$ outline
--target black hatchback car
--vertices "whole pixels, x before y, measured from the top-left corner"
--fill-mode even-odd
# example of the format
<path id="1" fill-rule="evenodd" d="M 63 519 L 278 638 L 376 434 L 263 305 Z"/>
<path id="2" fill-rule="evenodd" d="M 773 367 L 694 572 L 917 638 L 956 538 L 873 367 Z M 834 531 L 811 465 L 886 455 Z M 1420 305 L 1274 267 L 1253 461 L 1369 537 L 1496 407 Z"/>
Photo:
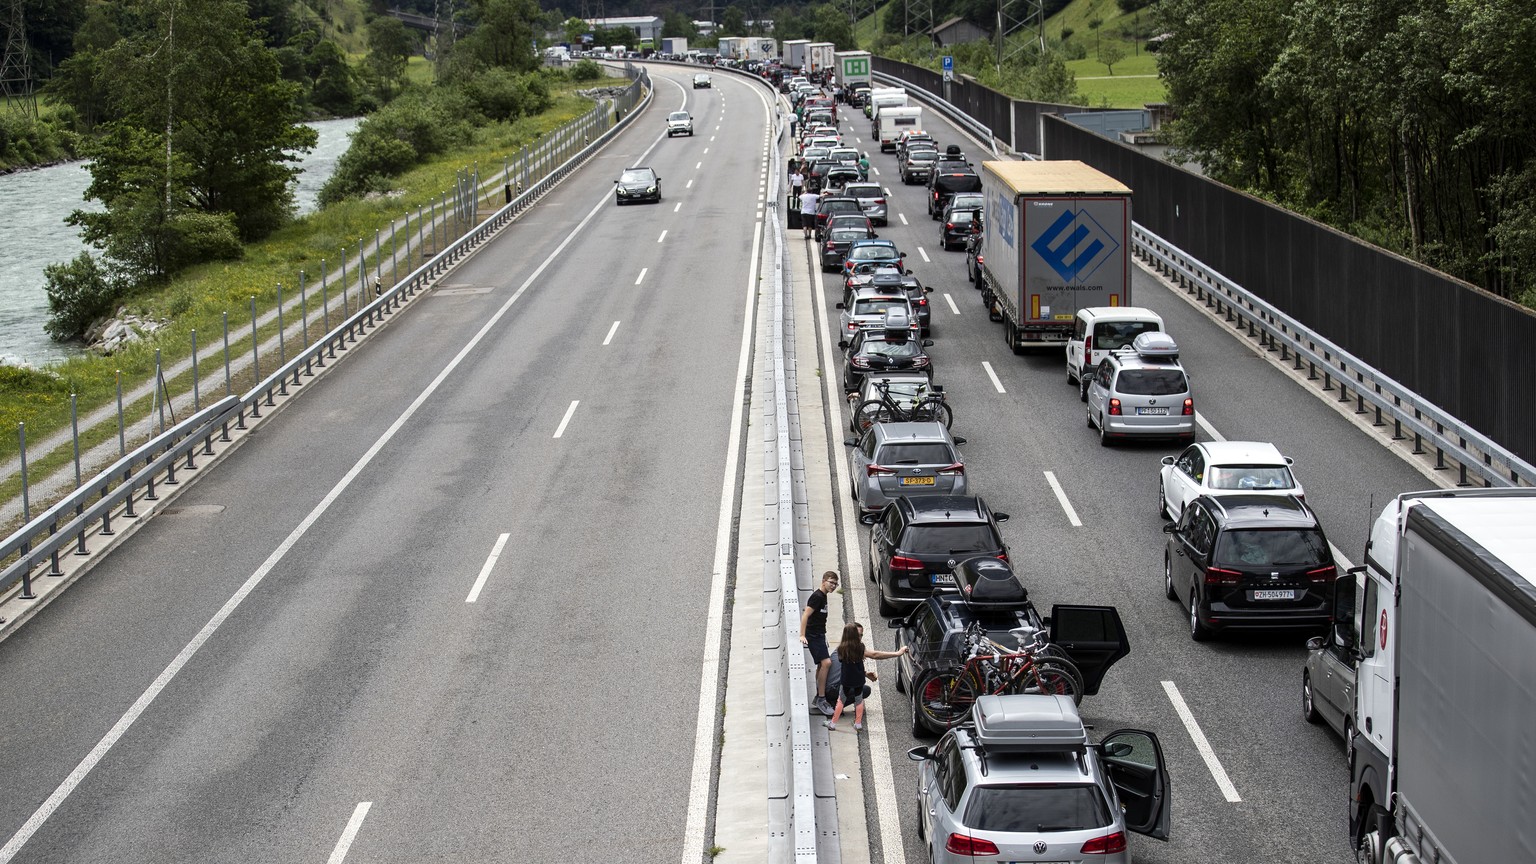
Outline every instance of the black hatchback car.
<path id="1" fill-rule="evenodd" d="M 868 577 L 879 586 L 879 610 L 882 616 L 896 615 L 898 609 L 929 596 L 936 587 L 953 586 L 955 562 L 978 556 L 1006 559 L 1007 547 L 997 526 L 1009 518 L 1007 513 L 993 513 L 981 498 L 973 496 L 929 495 L 899 498 L 868 518 L 871 525 L 868 560 Z"/>
<path id="2" fill-rule="evenodd" d="M 1259 495 L 1198 496 L 1186 508 L 1177 523 L 1163 526 L 1169 536 L 1165 551 L 1165 594 L 1186 607 L 1190 637 L 1200 642 L 1219 630 L 1238 628 L 1301 629 L 1313 634 L 1325 632 L 1331 620 L 1331 600 L 1338 573 L 1329 544 L 1314 513 L 1295 496 Z"/>
<path id="3" fill-rule="evenodd" d="M 854 392 L 862 389 L 865 378 L 869 373 L 908 370 L 925 374 L 932 378 L 932 362 L 925 349 L 933 345 L 933 340 L 912 337 L 904 323 L 900 328 L 859 330 L 848 340 L 840 340 L 840 347 L 845 347 L 847 351 L 843 374 L 845 392 Z"/>
<path id="4" fill-rule="evenodd" d="M 905 618 L 891 621 L 897 649 L 908 646 L 911 650 L 897 659 L 896 688 L 909 696 L 912 710 L 911 732 L 914 736 L 945 731 L 932 723 L 928 712 L 918 710 L 919 699 L 939 697 L 930 691 L 936 679 L 924 673 L 958 667 L 964 663 L 963 645 L 966 628 L 979 623 L 993 641 L 1009 647 L 1017 646 L 1016 628 L 1048 629 L 1049 642 L 1067 656 L 1083 677 L 1083 696 L 1096 695 L 1108 670 L 1130 652 L 1129 642 L 1117 609 L 1112 606 L 1055 605 L 1049 617 L 1042 618 L 1029 598 L 1027 590 L 1004 561 L 982 557 L 967 560 L 955 568 L 956 587 L 937 591 L 909 612 Z"/>
<path id="5" fill-rule="evenodd" d="M 941 160 L 935 167 L 928 184 L 928 197 L 927 206 L 930 217 L 935 220 L 940 219 L 954 194 L 964 192 L 982 192 L 981 178 L 966 162 L 946 162 Z"/>

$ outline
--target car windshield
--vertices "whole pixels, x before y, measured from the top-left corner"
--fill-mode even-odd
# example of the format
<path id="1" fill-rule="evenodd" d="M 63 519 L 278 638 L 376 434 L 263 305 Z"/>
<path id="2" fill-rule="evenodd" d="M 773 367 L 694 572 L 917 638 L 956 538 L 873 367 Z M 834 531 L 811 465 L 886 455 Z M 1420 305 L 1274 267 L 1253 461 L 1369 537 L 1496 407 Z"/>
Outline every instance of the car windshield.
<path id="1" fill-rule="evenodd" d="M 1211 489 L 1226 490 L 1246 490 L 1253 491 L 1286 490 L 1294 488 L 1294 479 L 1290 471 L 1286 466 L 1267 465 L 1228 465 L 1224 466 L 1211 466 L 1206 473 L 1206 482 Z"/>
<path id="2" fill-rule="evenodd" d="M 648 170 L 642 169 L 626 170 L 621 176 L 621 182 L 628 183 L 649 183 L 652 179 L 652 173 Z"/>
<path id="3" fill-rule="evenodd" d="M 907 358 L 919 356 L 921 347 L 917 341 L 912 339 L 902 339 L 900 340 L 867 340 L 862 347 L 862 352 L 867 355 L 875 355 L 893 358 Z"/>
<path id="4" fill-rule="evenodd" d="M 940 442 L 923 442 L 921 443 L 889 443 L 880 448 L 876 461 L 882 465 L 936 465 L 947 466 L 955 463 L 952 450 L 947 444 Z"/>
<path id="5" fill-rule="evenodd" d="M 845 188 L 845 194 L 859 198 L 873 198 L 880 197 L 882 194 L 880 187 L 871 185 L 850 185 Z"/>
<path id="6" fill-rule="evenodd" d="M 1108 806 L 1103 796 L 1096 786 L 1089 784 L 1020 784 L 1016 785 L 981 786 L 974 789 L 964 818 L 964 825 L 970 830 L 1018 833 L 1036 833 L 1085 830 L 1103 828 L 1111 824 Z"/>
<path id="7" fill-rule="evenodd" d="M 980 215 L 980 209 L 951 209 L 948 217 L 950 222 L 961 222 L 968 223 Z"/>
<path id="8" fill-rule="evenodd" d="M 888 298 L 870 298 L 856 300 L 851 314 L 855 316 L 880 315 L 882 319 L 887 309 L 899 309 L 905 311 L 907 307 L 906 299 Z"/>
<path id="9" fill-rule="evenodd" d="M 891 399 L 898 404 L 914 403 L 930 391 L 926 379 L 910 381 L 895 381 L 887 383 L 887 391 Z M 873 384 L 866 394 L 865 398 L 874 399 L 880 399 L 880 392 Z"/>
<path id="10" fill-rule="evenodd" d="M 926 150 L 917 150 L 909 153 L 908 162 L 936 162 L 936 151 Z"/>
<path id="11" fill-rule="evenodd" d="M 1230 530 L 1221 535 L 1215 554 L 1215 560 L 1229 565 L 1264 566 L 1300 566 L 1321 565 L 1327 562 L 1328 551 L 1322 533 L 1315 529 L 1293 529 L 1252 529 Z"/>
<path id="12" fill-rule="evenodd" d="M 966 192 L 972 192 L 981 190 L 981 182 L 979 176 L 972 174 L 949 174 L 936 177 L 934 181 L 935 188 L 945 193 Z"/>
<path id="13" fill-rule="evenodd" d="M 861 229 L 854 228 L 850 229 L 840 229 L 831 231 L 829 235 L 830 241 L 836 243 L 849 243 L 857 239 L 863 239 L 867 237 L 867 231 Z"/>
<path id="14" fill-rule="evenodd" d="M 828 200 L 823 203 L 821 212 L 828 214 L 839 213 L 844 213 L 857 214 L 862 212 L 856 200 Z"/>
<path id="15" fill-rule="evenodd" d="M 1183 371 L 1179 369 L 1130 369 L 1121 371 L 1116 387 L 1117 392 L 1124 395 L 1151 396 L 1176 395 L 1186 392 L 1188 388 Z"/>
<path id="16" fill-rule="evenodd" d="M 684 111 L 685 112 L 674 112 L 669 115 L 669 120 L 678 121 L 685 121 L 691 118 L 690 117 L 689 113 Z"/>
<path id="17" fill-rule="evenodd" d="M 985 553 L 998 551 L 1001 545 L 988 524 L 983 523 L 950 525 L 914 525 L 909 527 L 903 537 L 900 545 L 903 550 L 921 554 L 934 554 L 951 555 L 965 553 Z"/>
<path id="18" fill-rule="evenodd" d="M 1111 351 L 1130 345 L 1136 337 L 1145 332 L 1156 332 L 1160 329 L 1155 322 L 1141 321 L 1127 321 L 1123 322 L 1097 322 L 1094 327 L 1094 341 L 1093 348 L 1100 351 Z"/>
<path id="19" fill-rule="evenodd" d="M 867 244 L 852 249 L 849 256 L 853 260 L 883 260 L 897 257 L 896 251 L 893 247 L 881 244 Z"/>

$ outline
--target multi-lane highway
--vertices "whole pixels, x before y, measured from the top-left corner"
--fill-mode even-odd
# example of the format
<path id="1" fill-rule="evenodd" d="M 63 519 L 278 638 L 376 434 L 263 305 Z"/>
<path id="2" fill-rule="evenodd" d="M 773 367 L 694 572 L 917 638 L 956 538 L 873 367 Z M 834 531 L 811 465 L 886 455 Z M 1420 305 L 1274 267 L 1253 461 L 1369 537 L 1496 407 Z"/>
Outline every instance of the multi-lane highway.
<path id="1" fill-rule="evenodd" d="M 589 164 L 305 394 L 50 607 L 0 645 L 5 741 L 0 757 L 0 862 L 421 861 L 679 860 L 711 802 L 690 790 L 711 768 L 712 742 L 694 731 L 718 700 L 709 607 L 720 602 L 747 425 L 744 391 L 764 203 L 784 194 L 764 187 L 773 96 L 756 82 L 717 73 L 713 90 L 690 89 L 691 68 L 652 66 L 656 104 Z M 891 237 L 932 293 L 937 380 L 948 388 L 974 489 L 1014 518 L 1002 529 L 1035 602 L 1114 603 L 1134 646 L 1083 709 L 1100 732 L 1128 725 L 1157 732 L 1172 768 L 1173 839 L 1133 844 L 1139 862 L 1346 862 L 1343 744 L 1300 718 L 1301 639 L 1249 637 L 1192 644 L 1179 606 L 1163 599 L 1155 469 L 1167 446 L 1100 447 L 1056 354 L 1013 356 L 965 279 L 962 253 L 940 251 L 918 187 L 901 186 L 891 156 L 874 153 L 862 115 L 843 108 L 843 128 L 891 191 Z M 1149 275 L 1137 272 L 1134 301 L 1158 310 L 1181 345 L 1206 436 L 1273 441 L 1292 458 L 1333 543 L 1357 560 L 1374 501 L 1430 483 Z M 883 676 L 884 739 L 871 735 L 865 756 L 888 763 L 893 781 L 859 814 L 886 860 L 922 862 L 904 700 Z M 612 182 L 624 166 L 651 165 L 663 179 L 660 205 L 613 206 Z M 821 328 L 833 326 L 840 285 L 820 274 L 796 232 L 794 280 L 812 280 Z M 883 649 L 890 640 L 863 585 L 862 542 L 842 550 L 856 612 Z M 829 375 L 828 459 L 837 466 L 846 429 L 836 375 Z M 698 134 L 667 140 L 664 113 L 686 106 Z M 979 146 L 930 113 L 927 130 L 981 158 Z M 801 369 L 841 367 L 830 335 Z M 844 487 L 834 486 L 835 511 L 812 513 L 822 526 L 849 519 Z M 895 806 L 901 830 L 883 836 L 874 807 Z"/>

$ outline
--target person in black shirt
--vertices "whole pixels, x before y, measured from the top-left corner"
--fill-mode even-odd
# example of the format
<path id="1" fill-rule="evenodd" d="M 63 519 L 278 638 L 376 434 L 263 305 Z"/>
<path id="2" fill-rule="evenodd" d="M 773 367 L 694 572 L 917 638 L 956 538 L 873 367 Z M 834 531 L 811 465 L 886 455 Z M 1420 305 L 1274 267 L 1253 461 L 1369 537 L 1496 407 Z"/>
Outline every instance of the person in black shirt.
<path id="1" fill-rule="evenodd" d="M 836 571 L 829 570 L 823 574 L 821 586 L 810 594 L 805 602 L 800 623 L 800 642 L 809 649 L 816 666 L 816 697 L 813 707 L 828 717 L 832 715 L 833 708 L 826 698 L 826 682 L 831 663 L 830 654 L 826 639 L 827 605 L 828 595 L 838 589 L 839 577 Z"/>

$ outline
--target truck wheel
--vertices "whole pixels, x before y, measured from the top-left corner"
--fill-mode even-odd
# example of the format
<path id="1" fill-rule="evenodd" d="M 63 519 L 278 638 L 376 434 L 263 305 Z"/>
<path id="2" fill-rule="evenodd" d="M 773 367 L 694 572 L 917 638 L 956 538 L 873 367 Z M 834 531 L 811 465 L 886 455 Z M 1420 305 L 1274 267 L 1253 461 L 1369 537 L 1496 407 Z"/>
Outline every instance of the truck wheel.
<path id="1" fill-rule="evenodd" d="M 1302 682 L 1302 701 L 1303 717 L 1307 722 L 1315 725 L 1321 722 L 1321 715 L 1317 712 L 1314 701 L 1314 696 L 1309 674 L 1304 671 Z"/>

